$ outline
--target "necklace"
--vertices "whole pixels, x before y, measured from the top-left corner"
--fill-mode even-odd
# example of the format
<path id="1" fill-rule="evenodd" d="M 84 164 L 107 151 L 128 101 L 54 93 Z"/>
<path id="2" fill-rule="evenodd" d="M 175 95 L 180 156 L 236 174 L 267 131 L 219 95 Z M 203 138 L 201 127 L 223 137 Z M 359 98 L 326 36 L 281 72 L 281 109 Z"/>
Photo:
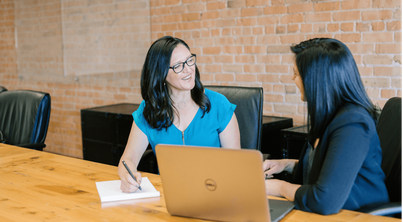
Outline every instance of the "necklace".
<path id="1" fill-rule="evenodd" d="M 186 102 L 192 97 L 190 97 L 185 100 L 183 100 L 177 103 L 179 109 L 185 109 L 187 105 L 187 103 Z"/>

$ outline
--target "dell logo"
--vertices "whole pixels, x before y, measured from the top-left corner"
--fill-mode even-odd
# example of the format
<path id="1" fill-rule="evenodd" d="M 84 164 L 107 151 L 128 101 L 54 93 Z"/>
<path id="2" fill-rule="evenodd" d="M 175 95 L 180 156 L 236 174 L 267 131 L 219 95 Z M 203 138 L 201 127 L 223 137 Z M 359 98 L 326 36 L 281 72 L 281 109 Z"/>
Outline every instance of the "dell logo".
<path id="1" fill-rule="evenodd" d="M 216 190 L 217 186 L 215 182 L 216 181 L 214 181 L 211 179 L 207 179 L 205 182 L 205 186 L 208 190 L 212 191 Z"/>

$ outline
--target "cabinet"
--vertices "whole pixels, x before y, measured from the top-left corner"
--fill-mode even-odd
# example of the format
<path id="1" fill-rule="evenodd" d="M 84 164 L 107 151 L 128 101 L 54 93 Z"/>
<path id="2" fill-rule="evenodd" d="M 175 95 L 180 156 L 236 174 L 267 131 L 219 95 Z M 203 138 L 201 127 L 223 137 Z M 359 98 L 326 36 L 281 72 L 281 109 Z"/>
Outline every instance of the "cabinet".
<path id="1" fill-rule="evenodd" d="M 263 116 L 262 121 L 262 129 L 261 152 L 264 154 L 270 154 L 270 158 L 274 159 L 278 159 L 282 158 L 283 137 L 281 130 L 284 129 L 293 127 L 293 122 L 292 118 L 283 117 L 267 116 Z"/>
<path id="2" fill-rule="evenodd" d="M 119 104 L 83 109 L 81 111 L 82 140 L 83 144 L 83 156 L 85 160 L 88 160 L 117 166 L 125 148 L 133 121 L 132 114 L 138 108 L 138 104 L 121 103 Z"/>
<path id="3" fill-rule="evenodd" d="M 286 129 L 281 130 L 281 131 L 283 135 L 283 146 L 281 159 L 299 159 L 300 156 L 303 148 L 308 138 L 307 139 L 308 134 L 308 130 L 307 125 L 303 125 L 303 126 L 294 127 Z"/>

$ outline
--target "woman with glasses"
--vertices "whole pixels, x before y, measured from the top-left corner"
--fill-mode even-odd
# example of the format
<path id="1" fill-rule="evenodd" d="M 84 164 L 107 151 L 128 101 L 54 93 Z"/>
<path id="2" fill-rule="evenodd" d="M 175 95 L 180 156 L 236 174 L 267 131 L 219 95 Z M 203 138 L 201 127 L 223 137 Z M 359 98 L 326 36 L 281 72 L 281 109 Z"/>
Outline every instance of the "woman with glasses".
<path id="1" fill-rule="evenodd" d="M 335 39 L 325 38 L 315 38 L 290 47 L 295 56 L 292 78 L 301 94 L 301 100 L 307 102 L 309 134 L 307 144 L 303 150 L 299 160 L 286 159 L 282 160 L 266 160 L 262 166 L 268 176 L 284 171 L 295 174 L 292 183 L 275 179 L 266 180 L 266 190 L 268 195 L 281 196 L 294 201 L 296 209 L 323 214 L 331 214 L 338 213 L 340 209 L 356 210 L 361 207 L 389 202 L 385 181 L 385 174 L 381 168 L 382 152 L 376 128 L 377 117 L 378 111 L 369 98 L 362 83 L 354 58 L 347 46 Z"/>
<path id="2" fill-rule="evenodd" d="M 200 80 L 200 75 L 196 63 L 196 55 L 191 53 L 189 47 L 183 40 L 169 36 L 165 36 L 155 41 L 151 46 L 148 52 L 143 66 L 141 80 L 141 91 L 143 100 L 138 109 L 133 114 L 134 121 L 125 150 L 121 158 L 131 170 L 135 170 L 135 175 L 137 182 L 132 178 L 123 165 L 119 162 L 118 172 L 122 182 L 121 188 L 123 192 L 135 192 L 141 182 L 141 174 L 136 171 L 138 163 L 149 143 L 155 153 L 155 147 L 158 143 L 230 148 L 240 149 L 240 138 L 238 124 L 234 111 L 236 106 L 228 101 L 223 95 L 204 88 Z"/>

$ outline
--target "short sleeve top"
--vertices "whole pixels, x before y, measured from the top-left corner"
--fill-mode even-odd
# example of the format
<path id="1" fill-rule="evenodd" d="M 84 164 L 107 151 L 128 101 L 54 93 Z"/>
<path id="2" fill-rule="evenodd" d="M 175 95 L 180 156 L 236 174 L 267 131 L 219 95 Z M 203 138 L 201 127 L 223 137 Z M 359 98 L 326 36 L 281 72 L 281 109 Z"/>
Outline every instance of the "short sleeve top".
<path id="1" fill-rule="evenodd" d="M 206 89 L 205 88 L 205 93 L 211 104 L 211 110 L 203 116 L 203 110 L 199 108 L 194 118 L 189 125 L 184 131 L 183 133 L 173 124 L 166 129 L 157 130 L 151 127 L 146 120 L 143 115 L 145 105 L 145 101 L 142 101 L 138 109 L 132 114 L 134 121 L 141 131 L 146 135 L 153 150 L 155 153 L 155 146 L 158 144 L 185 145 L 196 146 L 221 147 L 219 135 L 226 127 L 232 118 L 236 105 L 230 103 L 226 97 L 216 92 Z"/>

